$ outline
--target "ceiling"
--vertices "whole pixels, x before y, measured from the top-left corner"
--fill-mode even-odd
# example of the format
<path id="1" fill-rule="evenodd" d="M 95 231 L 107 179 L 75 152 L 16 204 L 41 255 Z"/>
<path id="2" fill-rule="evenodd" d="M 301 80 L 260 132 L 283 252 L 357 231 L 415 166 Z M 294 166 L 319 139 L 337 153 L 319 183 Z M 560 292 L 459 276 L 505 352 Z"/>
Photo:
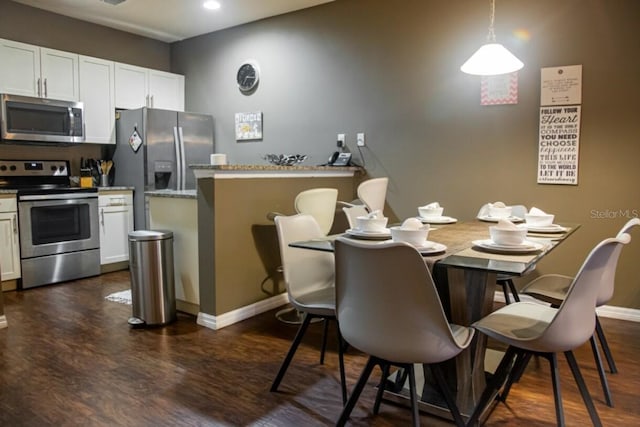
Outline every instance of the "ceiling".
<path id="1" fill-rule="evenodd" d="M 124 0 L 121 4 L 113 5 L 118 0 L 13 0 L 15 2 L 63 15 L 166 42 L 173 42 L 250 22 L 326 3 L 334 0 L 218 0 L 222 7 L 216 11 L 203 9 L 204 0 Z"/>

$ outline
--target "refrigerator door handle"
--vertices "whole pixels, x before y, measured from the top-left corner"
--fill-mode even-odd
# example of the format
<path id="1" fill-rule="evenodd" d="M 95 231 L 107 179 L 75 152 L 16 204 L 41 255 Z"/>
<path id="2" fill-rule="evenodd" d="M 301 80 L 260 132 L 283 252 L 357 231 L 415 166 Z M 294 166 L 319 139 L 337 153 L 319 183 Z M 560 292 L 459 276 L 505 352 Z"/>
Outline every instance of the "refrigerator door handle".
<path id="1" fill-rule="evenodd" d="M 182 161 L 180 146 L 181 145 L 180 140 L 178 133 L 178 128 L 174 126 L 173 128 L 174 140 L 174 145 L 176 157 L 176 170 L 177 174 L 176 179 L 177 181 L 176 190 L 181 190 L 183 185 L 182 180 L 183 173 L 182 168 Z"/>
<path id="2" fill-rule="evenodd" d="M 186 162 L 184 143 L 183 128 L 178 126 L 179 142 L 180 152 L 181 166 L 182 164 L 181 170 L 182 174 L 181 179 L 181 186 L 180 190 L 186 190 L 186 171 L 187 167 Z"/>

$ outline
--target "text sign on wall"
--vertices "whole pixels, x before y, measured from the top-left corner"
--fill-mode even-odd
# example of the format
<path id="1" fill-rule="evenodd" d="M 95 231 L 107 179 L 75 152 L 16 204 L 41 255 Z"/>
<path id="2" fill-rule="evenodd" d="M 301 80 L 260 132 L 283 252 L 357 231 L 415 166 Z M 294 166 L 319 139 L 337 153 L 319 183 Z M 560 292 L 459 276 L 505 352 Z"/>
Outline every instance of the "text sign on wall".
<path id="1" fill-rule="evenodd" d="M 576 185 L 578 181 L 578 157 L 581 106 L 544 106 L 540 108 L 538 171 L 537 183 L 550 184 L 571 184 Z"/>
<path id="2" fill-rule="evenodd" d="M 573 66 L 541 68 L 541 106 L 552 105 L 576 105 L 581 104 L 582 72 L 582 65 L 571 65 Z"/>

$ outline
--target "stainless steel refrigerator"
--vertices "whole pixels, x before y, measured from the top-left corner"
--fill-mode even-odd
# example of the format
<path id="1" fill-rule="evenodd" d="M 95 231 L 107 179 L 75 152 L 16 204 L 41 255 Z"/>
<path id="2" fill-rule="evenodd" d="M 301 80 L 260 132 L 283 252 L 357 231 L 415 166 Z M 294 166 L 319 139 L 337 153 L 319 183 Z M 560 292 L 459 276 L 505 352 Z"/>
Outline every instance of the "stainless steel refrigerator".
<path id="1" fill-rule="evenodd" d="M 147 229 L 147 216 L 144 191 L 168 189 L 177 190 L 196 189 L 196 181 L 193 171 L 189 168 L 190 164 L 210 163 L 210 155 L 214 152 L 213 129 L 213 119 L 211 115 L 146 108 L 120 111 L 116 123 L 116 146 L 113 157 L 115 171 L 114 186 L 134 186 L 134 229 Z"/>

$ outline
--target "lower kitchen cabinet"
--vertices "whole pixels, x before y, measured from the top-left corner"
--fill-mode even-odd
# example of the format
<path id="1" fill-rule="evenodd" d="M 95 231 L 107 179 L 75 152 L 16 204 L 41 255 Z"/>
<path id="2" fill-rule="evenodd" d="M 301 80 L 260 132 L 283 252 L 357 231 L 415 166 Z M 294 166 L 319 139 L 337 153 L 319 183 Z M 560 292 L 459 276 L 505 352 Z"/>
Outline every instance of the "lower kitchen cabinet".
<path id="1" fill-rule="evenodd" d="M 128 232 L 133 231 L 134 218 L 133 213 L 133 193 L 130 191 L 121 192 L 115 191 L 105 191 L 101 190 L 99 194 L 100 252 L 101 261 L 101 265 L 110 264 L 129 260 Z"/>
<path id="2" fill-rule="evenodd" d="M 0 269 L 2 282 L 3 281 L 21 278 L 21 273 L 19 243 L 19 233 L 17 213 L 17 204 L 15 196 L 7 197 L 0 196 Z"/>

